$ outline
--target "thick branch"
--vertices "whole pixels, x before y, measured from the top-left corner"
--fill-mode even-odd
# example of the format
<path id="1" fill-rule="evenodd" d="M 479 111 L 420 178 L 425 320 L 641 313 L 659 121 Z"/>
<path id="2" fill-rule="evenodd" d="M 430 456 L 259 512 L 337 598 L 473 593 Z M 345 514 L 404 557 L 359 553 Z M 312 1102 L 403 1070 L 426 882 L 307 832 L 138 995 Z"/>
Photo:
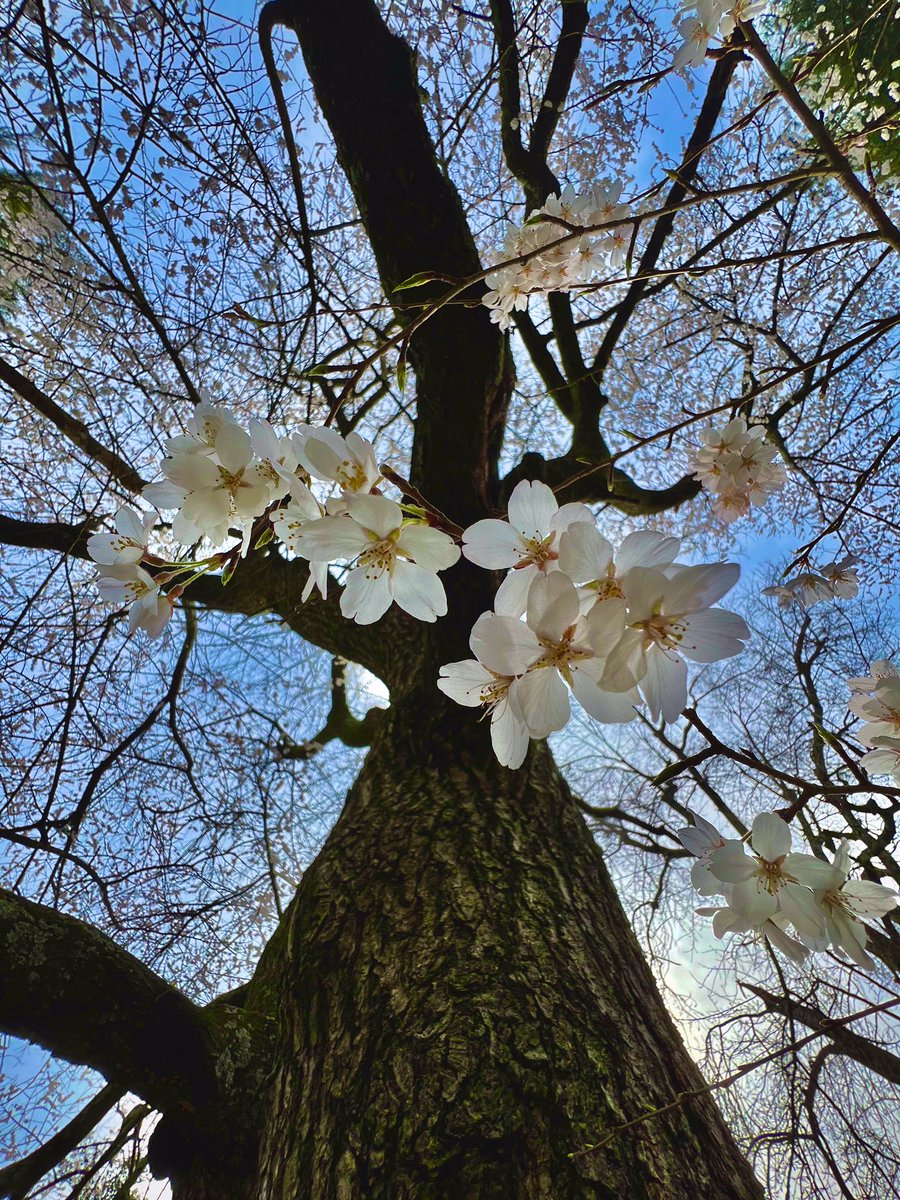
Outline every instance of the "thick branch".
<path id="1" fill-rule="evenodd" d="M 688 195 L 688 185 L 697 171 L 701 155 L 708 144 L 721 111 L 732 76 L 742 56 L 740 44 L 718 59 L 709 80 L 707 92 L 675 182 L 667 195 L 664 207 L 673 210 L 658 220 L 644 250 L 637 273 L 643 276 L 655 268 L 664 244 L 674 224 L 677 207 Z M 607 368 L 620 338 L 634 312 L 648 288 L 649 278 L 634 280 L 617 309 L 594 360 L 593 371 L 598 380 Z"/>
<path id="2" fill-rule="evenodd" d="M 382 284 L 390 298 L 394 288 L 417 272 L 433 271 L 459 278 L 477 274 L 481 267 L 459 194 L 442 172 L 425 122 L 412 49 L 386 26 L 373 0 L 274 0 L 262 12 L 296 30 L 315 95 L 334 138 L 337 155 L 354 194 L 378 267 Z M 417 374 L 416 423 L 411 482 L 424 487 L 433 503 L 463 525 L 484 514 L 496 497 L 496 464 L 513 371 L 505 341 L 481 304 L 446 306 L 413 335 L 408 357 Z M 440 285 L 415 292 L 416 309 L 405 308 L 406 293 L 399 293 L 395 306 L 400 315 L 419 311 L 419 302 L 440 294 Z"/>
<path id="3" fill-rule="evenodd" d="M 98 442 L 90 433 L 85 424 L 67 412 L 6 360 L 0 359 L 0 380 L 49 420 L 77 447 L 105 468 L 111 476 L 131 491 L 138 494 L 146 485 L 146 481 L 121 457 Z"/>
<path id="4" fill-rule="evenodd" d="M 162 1110 L 188 1112 L 206 1105 L 215 1092 L 215 1072 L 203 1012 L 169 984 L 99 931 L 77 920 L 0 888 L 0 1030 L 33 1041 L 70 1062 L 87 1065 L 124 1090 L 132 1090 Z"/>
<path id="5" fill-rule="evenodd" d="M 332 585 L 326 600 L 316 590 L 305 603 L 301 599 L 309 568 L 301 559 L 286 560 L 273 551 L 257 551 L 242 562 L 225 587 L 215 575 L 197 580 L 186 594 L 203 606 L 220 611 L 255 616 L 269 611 L 306 640 L 332 653 L 364 666 L 390 685 L 395 674 L 404 668 L 404 642 L 418 643 L 414 621 L 394 607 L 374 626 L 362 626 L 345 618 L 340 610 L 340 587 Z"/>
<path id="6" fill-rule="evenodd" d="M 503 493 L 506 497 L 521 479 L 544 481 L 554 490 L 560 503 L 575 501 L 606 503 L 626 514 L 646 516 L 672 509 L 694 498 L 702 488 L 694 476 L 685 476 L 666 488 L 645 488 L 635 483 L 624 471 L 608 465 L 593 467 L 587 465 L 574 454 L 546 461 L 540 454 L 529 452 L 524 455 L 522 460 L 502 481 Z"/>
<path id="7" fill-rule="evenodd" d="M 122 1096 L 124 1090 L 117 1084 L 108 1084 L 70 1121 L 58 1132 L 29 1155 L 0 1169 L 0 1199 L 5 1200 L 25 1200 L 32 1188 L 74 1150 L 106 1115 Z"/>
<path id="8" fill-rule="evenodd" d="M 524 187 L 528 209 L 538 208 L 550 193 L 558 192 L 559 185 L 547 162 L 547 155 L 573 76 L 580 52 L 583 35 L 589 19 L 588 5 L 581 0 L 564 0 L 562 5 L 561 28 L 543 98 L 532 128 L 527 149 L 523 143 L 521 131 L 521 103 L 516 22 L 511 0 L 491 0 L 491 15 L 498 54 L 498 79 L 502 119 L 501 134 L 504 157 L 510 169 Z"/>
<path id="9" fill-rule="evenodd" d="M 0 515 L 0 543 L 40 550 L 51 550 L 81 558 L 88 558 L 87 540 L 98 524 L 93 518 L 75 525 L 59 522 L 44 522 L 26 521 Z"/>
<path id="10" fill-rule="evenodd" d="M 331 704 L 325 724 L 311 739 L 298 743 L 283 734 L 275 749 L 280 760 L 305 760 L 314 756 L 329 742 L 336 739 L 351 747 L 361 748 L 371 745 L 375 730 L 384 713 L 382 708 L 371 708 L 361 719 L 354 716 L 347 701 L 346 688 L 347 661 L 337 656 L 332 660 L 331 681 Z"/>
<path id="11" fill-rule="evenodd" d="M 762 1000 L 767 1010 L 798 1021 L 811 1029 L 819 1031 L 824 1029 L 836 1051 L 852 1059 L 894 1084 L 900 1084 L 900 1058 L 844 1026 L 831 1025 L 831 1019 L 814 1005 L 798 1003 L 789 996 L 773 994 L 756 985 L 744 982 L 743 987 Z"/>

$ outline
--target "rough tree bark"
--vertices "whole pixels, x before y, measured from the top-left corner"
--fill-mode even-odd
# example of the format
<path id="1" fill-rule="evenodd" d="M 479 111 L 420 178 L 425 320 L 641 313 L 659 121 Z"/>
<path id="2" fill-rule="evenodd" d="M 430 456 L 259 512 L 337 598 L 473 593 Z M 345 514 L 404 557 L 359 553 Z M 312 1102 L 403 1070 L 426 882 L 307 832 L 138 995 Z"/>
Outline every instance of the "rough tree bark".
<path id="1" fill-rule="evenodd" d="M 719 1200 L 748 1200 L 761 1194 L 713 1103 L 706 1098 L 619 1135 L 605 1150 L 573 1160 L 567 1156 L 619 1124 L 702 1083 L 673 1026 L 607 874 L 602 858 L 546 748 L 538 745 L 518 773 L 498 767 L 489 749 L 486 726 L 417 688 L 393 704 L 327 846 L 300 885 L 277 953 L 263 962 L 253 985 L 278 1005 L 277 1067 L 264 1125 L 259 1195 L 271 1200 L 510 1198 L 557 1200 L 604 1197 L 668 1200 L 681 1195 Z"/>

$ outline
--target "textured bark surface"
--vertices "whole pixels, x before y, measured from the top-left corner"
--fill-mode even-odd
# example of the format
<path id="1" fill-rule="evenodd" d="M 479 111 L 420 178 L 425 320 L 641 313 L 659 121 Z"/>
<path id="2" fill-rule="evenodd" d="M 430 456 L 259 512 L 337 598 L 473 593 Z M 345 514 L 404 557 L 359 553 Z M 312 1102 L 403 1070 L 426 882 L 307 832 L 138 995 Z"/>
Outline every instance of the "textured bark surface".
<path id="1" fill-rule="evenodd" d="M 325 849 L 302 882 L 277 950 L 266 956 L 254 985 L 258 996 L 277 999 L 279 1028 L 276 1074 L 263 1140 L 259 1196 L 271 1200 L 331 1200 L 478 1197 L 554 1198 L 609 1197 L 666 1200 L 681 1196 L 748 1200 L 761 1194 L 714 1105 L 704 1098 L 620 1136 L 604 1151 L 573 1161 L 567 1155 L 612 1127 L 701 1083 L 663 1006 L 600 855 L 546 749 L 538 746 L 521 772 L 503 771 L 490 756 L 486 726 L 424 694 L 410 694 L 390 712 Z"/>

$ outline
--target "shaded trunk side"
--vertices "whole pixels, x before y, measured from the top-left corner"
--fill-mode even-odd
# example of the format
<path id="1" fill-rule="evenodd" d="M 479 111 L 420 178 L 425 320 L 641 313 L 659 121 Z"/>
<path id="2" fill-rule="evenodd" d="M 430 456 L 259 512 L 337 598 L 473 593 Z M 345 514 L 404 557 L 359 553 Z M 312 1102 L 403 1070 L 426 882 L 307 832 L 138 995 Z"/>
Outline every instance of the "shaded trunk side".
<path id="1" fill-rule="evenodd" d="M 326 847 L 301 883 L 278 953 L 268 955 L 256 984 L 272 988 L 279 1005 L 278 1065 L 264 1132 L 259 1196 L 271 1200 L 417 1200 L 485 1197 L 560 1200 L 600 1196 L 665 1200 L 683 1194 L 717 1200 L 748 1200 L 762 1194 L 713 1103 L 704 1097 L 619 1137 L 601 1152 L 573 1161 L 567 1156 L 608 1129 L 703 1083 L 671 1022 L 605 869 L 603 860 L 547 750 L 536 745 L 522 771 L 507 772 L 492 759 L 486 725 L 432 695 L 416 692 L 392 707 Z"/>

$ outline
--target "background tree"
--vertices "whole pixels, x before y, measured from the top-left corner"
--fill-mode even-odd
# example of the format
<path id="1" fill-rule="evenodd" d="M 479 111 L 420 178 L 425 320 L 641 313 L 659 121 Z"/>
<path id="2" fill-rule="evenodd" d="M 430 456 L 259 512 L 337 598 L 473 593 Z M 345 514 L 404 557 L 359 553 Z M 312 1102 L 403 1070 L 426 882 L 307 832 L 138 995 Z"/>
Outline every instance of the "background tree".
<path id="1" fill-rule="evenodd" d="M 541 742 L 517 772 L 496 764 L 486 729 L 436 690 L 439 666 L 465 656 L 471 624 L 492 602 L 497 580 L 463 560 L 445 575 L 450 614 L 427 626 L 393 608 L 372 628 L 342 618 L 337 588 L 301 603 L 307 567 L 270 544 L 253 549 L 224 588 L 210 575 L 193 584 L 160 646 L 125 640 L 122 614 L 102 610 L 89 583 L 86 537 L 154 477 L 164 435 L 182 426 L 205 388 L 240 414 L 365 432 L 407 485 L 461 527 L 498 512 L 522 478 L 595 506 L 613 539 L 649 516 L 702 553 L 728 536 L 686 464 L 702 429 L 738 411 L 763 423 L 792 473 L 758 523 L 802 564 L 842 543 L 869 549 L 868 580 L 893 578 L 897 435 L 893 416 L 897 230 L 883 186 L 850 170 L 851 134 L 823 123 L 803 97 L 814 70 L 782 23 L 742 24 L 686 87 L 671 72 L 673 14 L 643 7 L 491 3 L 482 10 L 350 0 L 278 3 L 265 5 L 254 28 L 202 5 L 13 7 L 6 22 L 3 165 L 43 219 L 38 230 L 11 220 L 1 251 L 17 297 L 3 317 L 0 375 L 6 402 L 3 489 L 5 794 L 0 1028 L 100 1074 L 96 1100 L 42 1155 L 7 1167 L 0 1183 L 21 1195 L 65 1157 L 77 1193 L 134 1186 L 145 1157 L 178 1197 L 757 1196 L 761 1189 L 680 1038 L 584 817 L 610 849 L 662 984 L 680 1017 L 699 1005 L 698 991 L 667 978 L 655 915 L 679 903 L 677 830 L 698 798 L 741 834 L 760 808 L 781 807 L 820 850 L 848 832 L 873 878 L 894 870 L 896 790 L 866 779 L 834 684 L 894 648 L 835 617 L 759 618 L 758 658 L 703 672 L 684 722 L 615 734 L 595 726 L 557 741 L 565 775 Z M 871 1087 L 895 1086 L 887 986 L 833 963 L 816 981 L 755 960 L 741 1009 L 709 1022 L 711 1080 L 757 1057 L 771 1062 L 754 1126 L 733 1090 L 715 1092 L 773 1194 L 844 1195 L 896 1187 L 877 1115 L 840 1125 Z M 633 238 L 621 271 L 574 292 L 534 297 L 506 337 L 482 305 L 484 264 L 497 256 L 503 230 L 569 182 L 582 192 L 607 176 L 625 176 Z M 100 1121 L 126 1091 L 163 1116 L 145 1151 L 143 1107 Z M 95 1171 L 76 1148 L 100 1125 L 114 1149 Z M 886 966 L 897 969 L 891 928 L 869 936 Z M 795 1050 L 820 1015 L 850 1021 Z M 423 271 L 433 278 L 415 291 L 397 287 Z M 735 1002 L 724 975 L 710 998 Z"/>

